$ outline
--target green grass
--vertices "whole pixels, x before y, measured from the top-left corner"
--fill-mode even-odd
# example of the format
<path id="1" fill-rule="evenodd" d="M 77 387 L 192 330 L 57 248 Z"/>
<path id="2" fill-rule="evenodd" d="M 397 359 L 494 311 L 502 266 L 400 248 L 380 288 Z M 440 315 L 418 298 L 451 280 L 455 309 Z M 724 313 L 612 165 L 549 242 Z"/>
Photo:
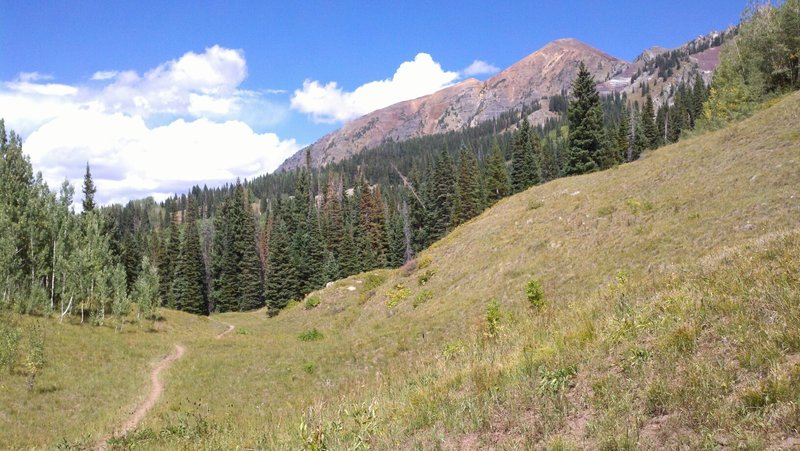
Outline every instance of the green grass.
<path id="1" fill-rule="evenodd" d="M 30 393 L 20 372 L 0 376 L 0 448 L 47 447 L 61 443 L 89 445 L 123 421 L 148 390 L 148 370 L 180 342 L 188 352 L 163 374 L 165 394 L 137 431 L 115 442 L 120 447 L 168 449 L 183 448 L 404 448 L 589 449 L 650 448 L 781 447 L 800 430 L 800 231 L 800 143 L 795 135 L 800 96 L 796 94 L 738 124 L 647 153 L 642 160 L 600 173 L 556 180 L 506 199 L 435 244 L 405 270 L 382 270 L 350 277 L 314 294 L 321 301 L 313 309 L 295 308 L 268 319 L 263 312 L 221 314 L 209 320 L 166 310 L 155 334 L 129 324 L 123 331 L 14 315 L 21 324 L 43 322 L 47 365 Z M 525 288 L 533 277 L 542 284 L 547 302 L 539 309 L 531 309 Z M 493 337 L 488 333 L 487 305 L 496 299 L 499 328 Z M 247 332 L 214 339 L 225 328 L 215 319 Z M 305 342 L 297 337 L 314 330 L 325 339 Z"/>

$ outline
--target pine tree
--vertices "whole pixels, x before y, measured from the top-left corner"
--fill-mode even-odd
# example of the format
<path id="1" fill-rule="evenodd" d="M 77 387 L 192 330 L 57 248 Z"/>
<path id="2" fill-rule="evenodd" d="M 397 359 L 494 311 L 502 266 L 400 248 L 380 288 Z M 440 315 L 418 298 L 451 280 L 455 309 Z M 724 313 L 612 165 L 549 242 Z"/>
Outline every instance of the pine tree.
<path id="1" fill-rule="evenodd" d="M 603 147 L 603 116 L 598 92 L 596 91 L 594 79 L 582 61 L 579 66 L 579 71 L 572 87 L 572 94 L 573 100 L 569 103 L 567 116 L 569 121 L 568 152 L 565 173 L 569 175 L 580 174 L 595 171 L 600 167 L 598 160 Z"/>
<path id="2" fill-rule="evenodd" d="M 403 220 L 399 212 L 395 212 L 390 216 L 388 233 L 389 249 L 387 260 L 388 265 L 392 267 L 398 267 L 405 263 L 406 251 L 406 247 L 403 226 Z"/>
<path id="3" fill-rule="evenodd" d="M 425 203 L 431 206 L 427 209 L 429 216 L 429 222 L 427 228 L 429 242 L 433 242 L 444 236 L 448 231 L 452 220 L 455 189 L 454 168 L 452 159 L 446 150 L 441 152 L 436 162 L 430 189 L 431 201 Z"/>
<path id="4" fill-rule="evenodd" d="M 359 212 L 359 225 L 356 238 L 361 240 L 357 244 L 361 247 L 366 269 L 371 269 L 385 266 L 387 250 L 386 231 L 384 208 L 381 195 L 380 186 L 375 186 L 372 190 L 366 180 L 362 178 L 360 183 Z"/>
<path id="5" fill-rule="evenodd" d="M 615 157 L 617 162 L 620 163 L 626 161 L 628 157 L 630 145 L 629 137 L 631 128 L 629 117 L 629 114 L 626 108 L 623 108 L 620 115 L 620 121 L 617 128 L 614 147 L 616 153 Z"/>
<path id="6" fill-rule="evenodd" d="M 276 218 L 270 238 L 270 254 L 266 272 L 265 295 L 269 315 L 274 316 L 291 300 L 296 298 L 300 285 L 290 251 L 290 239 L 285 221 L 281 218 Z"/>
<path id="7" fill-rule="evenodd" d="M 512 152 L 511 181 L 513 192 L 520 192 L 533 185 L 532 180 L 533 149 L 530 125 L 525 117 L 515 132 L 513 137 Z"/>
<path id="8" fill-rule="evenodd" d="M 496 136 L 493 139 L 491 152 L 487 162 L 485 181 L 486 179 L 487 200 L 490 205 L 502 198 L 510 194 L 511 189 L 510 180 L 504 157 Z"/>
<path id="9" fill-rule="evenodd" d="M 541 148 L 541 181 L 545 182 L 556 179 L 560 176 L 560 170 L 559 157 L 555 143 L 550 139 L 544 139 Z"/>
<path id="10" fill-rule="evenodd" d="M 481 187 L 480 172 L 477 159 L 474 152 L 470 148 L 462 147 L 460 152 L 457 185 L 457 200 L 454 210 L 454 226 L 463 223 L 476 216 L 482 211 L 483 207 Z"/>
<path id="11" fill-rule="evenodd" d="M 316 206 L 311 205 L 309 212 L 307 231 L 307 253 L 305 258 L 305 262 L 309 275 L 303 288 L 304 293 L 308 293 L 323 286 L 326 282 L 323 269 L 327 252 L 326 251 Z"/>
<path id="12" fill-rule="evenodd" d="M 698 72 L 695 78 L 694 85 L 692 91 L 692 96 L 691 100 L 692 104 L 692 125 L 702 117 L 703 111 L 703 105 L 708 97 L 708 92 L 702 77 Z"/>
<path id="13" fill-rule="evenodd" d="M 205 279 L 204 263 L 202 258 L 199 234 L 196 221 L 197 212 L 193 196 L 189 196 L 187 201 L 186 214 L 179 258 L 175 270 L 175 276 L 173 289 L 175 298 L 176 308 L 191 313 L 201 315 L 208 315 L 208 309 Z"/>
<path id="14" fill-rule="evenodd" d="M 258 234 L 255 216 L 247 201 L 247 196 L 244 196 L 244 207 L 242 235 L 235 243 L 241 256 L 238 265 L 239 271 L 237 280 L 241 288 L 241 297 L 238 307 L 240 311 L 257 309 L 263 306 L 263 291 L 262 276 L 263 272 L 259 256 L 256 238 Z M 236 189 L 244 191 L 240 184 Z"/>
<path id="15" fill-rule="evenodd" d="M 96 188 L 93 181 L 88 162 L 87 161 L 85 173 L 83 189 L 84 199 L 82 204 L 84 212 L 88 212 L 94 210 L 96 206 L 94 200 L 94 196 L 96 192 Z"/>
<path id="16" fill-rule="evenodd" d="M 646 140 L 649 149 L 654 149 L 658 147 L 659 139 L 658 129 L 657 128 L 654 117 L 654 106 L 652 98 L 648 93 L 641 115 L 641 121 L 644 132 L 644 136 Z"/>

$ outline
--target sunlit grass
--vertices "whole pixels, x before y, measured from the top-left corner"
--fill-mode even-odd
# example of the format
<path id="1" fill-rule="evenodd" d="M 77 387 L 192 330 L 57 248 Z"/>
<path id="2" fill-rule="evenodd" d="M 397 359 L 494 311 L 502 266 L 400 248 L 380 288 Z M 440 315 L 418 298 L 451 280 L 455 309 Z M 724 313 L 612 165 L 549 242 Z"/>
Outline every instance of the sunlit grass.
<path id="1" fill-rule="evenodd" d="M 713 446 L 776 446 L 800 427 L 797 368 L 800 345 L 800 239 L 794 229 L 800 221 L 800 142 L 792 133 L 799 121 L 800 95 L 796 94 L 745 122 L 648 153 L 643 160 L 600 173 L 557 180 L 504 200 L 438 242 L 406 270 L 382 270 L 345 279 L 270 319 L 264 311 L 215 315 L 210 320 L 168 311 L 155 334 L 131 324 L 119 335 L 110 327 L 81 326 L 44 318 L 48 364 L 32 393 L 26 391 L 23 374 L 0 375 L 0 448 L 54 445 L 61 440 L 89 445 L 121 423 L 148 391 L 148 370 L 180 341 L 188 352 L 161 375 L 166 385 L 164 396 L 136 432 L 111 444 L 152 448 L 300 448 L 323 444 L 335 448 L 369 445 L 377 449 L 410 448 L 624 448 L 663 443 L 669 448 Z M 526 289 L 531 279 L 541 282 L 544 304 L 532 309 Z M 486 309 L 494 298 L 500 308 L 496 333 L 490 333 Z M 226 324 L 237 329 L 217 341 Z M 298 338 L 313 330 L 318 341 Z"/>

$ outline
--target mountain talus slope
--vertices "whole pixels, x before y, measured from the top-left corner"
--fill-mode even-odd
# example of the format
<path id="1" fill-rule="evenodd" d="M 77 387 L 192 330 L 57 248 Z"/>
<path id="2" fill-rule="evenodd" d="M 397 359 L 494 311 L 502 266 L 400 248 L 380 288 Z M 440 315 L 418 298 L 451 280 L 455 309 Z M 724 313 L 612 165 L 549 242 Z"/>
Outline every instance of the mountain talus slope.
<path id="1" fill-rule="evenodd" d="M 577 73 L 578 62 L 583 60 L 596 79 L 604 80 L 623 69 L 629 64 L 574 39 L 560 39 L 552 42 L 484 82 L 474 79 L 469 79 L 426 96 L 392 105 L 348 122 L 342 128 L 323 137 L 309 147 L 312 165 L 319 166 L 345 158 L 363 149 L 376 146 L 388 139 L 399 141 L 421 136 L 461 129 L 496 117 L 501 113 L 529 105 L 545 96 L 556 94 L 568 88 Z M 292 169 L 305 163 L 305 148 L 282 163 L 280 170 Z"/>
<path id="2" fill-rule="evenodd" d="M 262 311 L 219 315 L 219 319 L 237 328 L 222 341 L 214 338 L 224 327 L 212 320 L 168 311 L 156 334 L 137 330 L 117 335 L 111 327 L 89 328 L 46 320 L 51 370 L 43 372 L 39 385 L 48 388 L 33 396 L 24 391 L 24 375 L 9 375 L 0 394 L 0 447 L 37 447 L 63 439 L 78 446 L 87 433 L 103 433 L 128 414 L 124 406 L 135 405 L 150 362 L 169 352 L 178 340 L 187 347 L 186 355 L 164 374 L 164 398 L 144 420 L 142 428 L 117 444 L 141 448 L 253 448 L 348 447 L 448 449 L 574 447 L 588 449 L 609 448 L 792 447 L 800 424 L 800 199 L 800 131 L 800 92 L 741 123 L 644 154 L 644 159 L 603 172 L 556 180 L 503 200 L 422 253 L 411 266 L 352 276 L 314 294 L 320 305 L 307 310 L 300 304 L 269 320 Z M 542 281 L 547 307 L 532 311 L 525 299 L 525 285 L 532 277 Z M 493 298 L 499 303 L 499 329 L 491 338 L 486 309 Z M 111 392 L 106 381 L 115 369 L 126 369 Z M 51 408 L 72 402 L 77 410 Z M 88 351 L 101 350 L 102 359 Z"/>

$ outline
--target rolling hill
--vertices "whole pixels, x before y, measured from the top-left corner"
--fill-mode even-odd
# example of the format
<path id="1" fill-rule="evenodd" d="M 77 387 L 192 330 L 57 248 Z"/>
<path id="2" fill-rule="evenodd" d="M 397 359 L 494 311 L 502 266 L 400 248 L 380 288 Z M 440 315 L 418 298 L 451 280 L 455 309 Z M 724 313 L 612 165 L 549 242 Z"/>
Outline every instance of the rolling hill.
<path id="1" fill-rule="evenodd" d="M 601 172 L 555 180 L 506 199 L 460 227 L 401 269 L 375 271 L 340 280 L 270 320 L 263 311 L 200 317 L 166 310 L 152 333 L 146 325 L 127 325 L 123 332 L 16 315 L 2 319 L 24 325 L 38 321 L 44 326 L 48 364 L 33 392 L 26 391 L 24 374 L 13 373 L 0 379 L 0 448 L 92 446 L 124 422 L 149 392 L 148 372 L 179 343 L 187 352 L 162 374 L 165 393 L 137 430 L 109 442 L 109 447 L 180 448 L 448 448 L 664 449 L 709 447 L 790 448 L 800 445 L 800 185 L 800 93 L 794 93 L 742 122 L 647 153 L 641 160 Z M 545 306 L 532 309 L 525 297 L 529 280 L 542 282 Z M 235 328 L 218 340 L 229 324 Z"/>

